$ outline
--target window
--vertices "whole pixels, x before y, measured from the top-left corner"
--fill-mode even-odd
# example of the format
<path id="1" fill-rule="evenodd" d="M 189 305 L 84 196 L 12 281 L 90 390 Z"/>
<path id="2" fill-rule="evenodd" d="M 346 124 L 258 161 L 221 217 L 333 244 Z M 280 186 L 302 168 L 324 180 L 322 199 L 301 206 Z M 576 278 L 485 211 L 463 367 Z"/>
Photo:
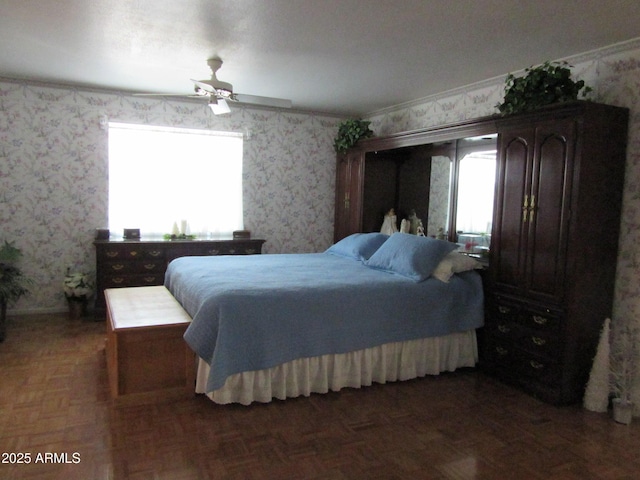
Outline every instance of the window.
<path id="1" fill-rule="evenodd" d="M 143 237 L 159 237 L 172 232 L 176 224 L 180 233 L 194 234 L 199 238 L 211 238 L 230 236 L 232 232 L 243 228 L 242 207 L 242 160 L 243 142 L 241 133 L 217 132 L 202 130 L 135 125 L 109 122 L 109 206 L 108 215 L 110 231 L 120 233 L 125 228 L 139 228 Z M 187 226 L 183 233 L 183 225 Z"/>

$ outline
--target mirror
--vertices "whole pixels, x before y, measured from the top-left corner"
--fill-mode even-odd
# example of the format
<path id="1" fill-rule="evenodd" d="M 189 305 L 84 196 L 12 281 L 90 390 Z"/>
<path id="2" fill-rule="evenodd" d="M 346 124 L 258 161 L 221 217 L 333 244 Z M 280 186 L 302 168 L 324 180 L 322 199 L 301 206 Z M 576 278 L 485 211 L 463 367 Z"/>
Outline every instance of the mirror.
<path id="1" fill-rule="evenodd" d="M 431 170 L 428 217 L 426 221 L 426 235 L 437 238 L 445 239 L 449 228 L 449 219 L 452 173 L 452 157 L 441 155 L 431 156 Z"/>
<path id="2" fill-rule="evenodd" d="M 361 205 L 361 232 L 375 232 L 380 231 L 386 215 L 392 207 L 396 216 L 396 227 L 400 230 L 403 219 L 420 219 L 426 236 L 447 239 L 460 244 L 460 250 L 471 255 L 482 256 L 490 249 L 497 150 L 497 133 L 403 147 L 365 151 L 364 156 L 362 204 Z"/>
<path id="3" fill-rule="evenodd" d="M 396 215 L 396 228 L 401 229 L 401 220 L 416 217 L 421 220 L 425 235 L 434 237 L 445 236 L 449 228 L 451 193 L 452 160 L 455 156 L 455 142 L 438 143 L 386 150 L 367 152 L 365 156 L 362 216 L 362 232 L 380 231 L 386 213 L 393 207 Z"/>
<path id="4" fill-rule="evenodd" d="M 455 187 L 455 241 L 461 245 L 463 251 L 482 256 L 490 249 L 493 212 L 493 201 L 494 197 L 497 147 L 497 135 L 487 135 L 458 140 L 456 157 L 457 177 L 457 183 Z"/>

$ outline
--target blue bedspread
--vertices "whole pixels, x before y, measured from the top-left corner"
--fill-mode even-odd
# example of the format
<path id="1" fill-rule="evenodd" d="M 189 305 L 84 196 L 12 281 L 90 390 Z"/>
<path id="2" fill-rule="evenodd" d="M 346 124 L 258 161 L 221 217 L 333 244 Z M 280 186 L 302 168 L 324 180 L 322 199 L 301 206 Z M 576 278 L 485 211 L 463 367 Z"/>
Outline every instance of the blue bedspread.
<path id="1" fill-rule="evenodd" d="M 228 376 L 239 372 L 265 369 L 299 358 L 348 352 L 392 342 L 442 335 L 480 327 L 483 323 L 483 296 L 480 276 L 474 271 L 457 274 L 446 284 L 431 277 L 420 284 L 406 278 L 369 268 L 356 260 L 323 253 L 311 254 L 275 254 L 240 256 L 180 257 L 169 264 L 164 284 L 193 319 L 184 336 L 191 348 L 211 366 L 207 392 L 220 388 Z"/>

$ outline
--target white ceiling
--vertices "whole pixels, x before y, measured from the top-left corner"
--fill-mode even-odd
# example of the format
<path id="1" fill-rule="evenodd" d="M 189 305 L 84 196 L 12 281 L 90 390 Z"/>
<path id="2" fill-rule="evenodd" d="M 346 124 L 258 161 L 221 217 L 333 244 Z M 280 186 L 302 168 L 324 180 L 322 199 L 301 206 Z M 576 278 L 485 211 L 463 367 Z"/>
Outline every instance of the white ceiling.
<path id="1" fill-rule="evenodd" d="M 208 58 L 218 56 L 224 61 L 217 78 L 232 83 L 237 93 L 292 99 L 294 108 L 356 116 L 515 71 L 549 60 L 554 60 L 640 37 L 640 0 L 178 0 L 0 0 L 0 76 L 139 92 L 193 93 L 191 79 L 209 79 Z"/>

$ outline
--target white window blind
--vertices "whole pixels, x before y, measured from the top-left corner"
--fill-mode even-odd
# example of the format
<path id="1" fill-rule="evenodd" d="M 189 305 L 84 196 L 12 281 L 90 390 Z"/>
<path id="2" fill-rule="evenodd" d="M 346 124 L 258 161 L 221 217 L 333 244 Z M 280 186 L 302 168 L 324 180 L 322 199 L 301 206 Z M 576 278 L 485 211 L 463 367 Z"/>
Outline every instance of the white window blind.
<path id="1" fill-rule="evenodd" d="M 143 237 L 160 237 L 165 234 L 171 234 L 175 224 L 180 232 L 195 235 L 199 238 L 213 238 L 229 236 L 232 232 L 243 228 L 242 181 L 242 162 L 243 140 L 241 133 L 236 133 L 127 124 L 110 122 L 108 146 L 109 170 L 109 206 L 108 215 L 110 231 L 117 236 L 126 228 L 139 228 Z M 181 231 L 186 223 L 187 232 Z"/>

